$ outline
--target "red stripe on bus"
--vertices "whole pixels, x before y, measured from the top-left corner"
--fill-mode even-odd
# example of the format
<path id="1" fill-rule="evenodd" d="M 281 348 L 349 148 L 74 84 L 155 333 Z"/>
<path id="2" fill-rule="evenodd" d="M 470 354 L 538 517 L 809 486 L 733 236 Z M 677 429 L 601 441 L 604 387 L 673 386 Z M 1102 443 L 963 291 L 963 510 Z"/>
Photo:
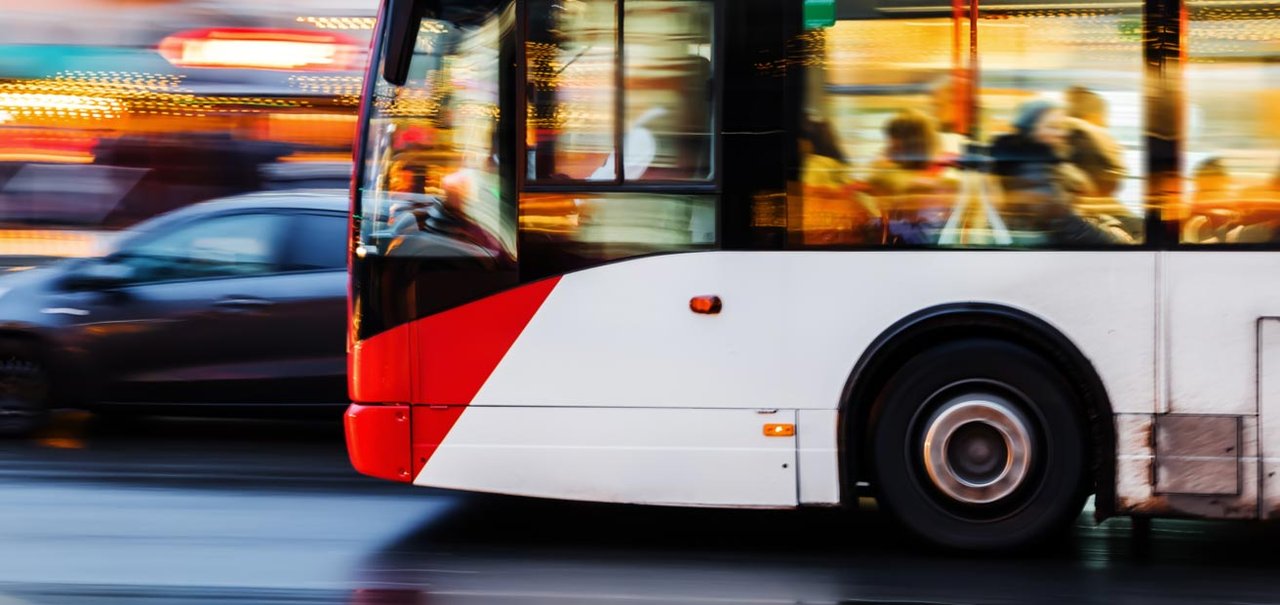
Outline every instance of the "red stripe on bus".
<path id="1" fill-rule="evenodd" d="M 396 328 L 354 344 L 349 361 L 351 397 L 357 402 L 384 403 L 412 402 L 414 406 L 350 406 L 347 421 L 348 447 L 353 464 L 361 473 L 404 482 L 418 475 L 557 284 L 558 277 L 515 288 Z M 408 426 L 399 426 L 407 410 Z M 402 460 L 409 462 L 410 469 L 405 469 Z"/>
<path id="2" fill-rule="evenodd" d="M 416 375 L 421 378 L 413 383 L 413 403 L 456 405 L 469 404 L 557 284 L 560 278 L 553 278 L 529 284 L 413 322 L 413 338 L 419 346 Z"/>
<path id="3" fill-rule="evenodd" d="M 410 357 L 410 331 L 407 326 L 401 326 L 364 340 L 354 342 L 348 360 L 349 382 L 349 394 L 353 402 L 370 403 L 409 403 L 411 398 L 410 375 L 407 371 Z"/>
<path id="4" fill-rule="evenodd" d="M 354 469 L 363 474 L 393 481 L 408 482 L 416 475 L 411 449 L 411 436 L 410 407 L 406 405 L 396 405 L 388 406 L 351 404 L 343 417 L 349 457 Z"/>

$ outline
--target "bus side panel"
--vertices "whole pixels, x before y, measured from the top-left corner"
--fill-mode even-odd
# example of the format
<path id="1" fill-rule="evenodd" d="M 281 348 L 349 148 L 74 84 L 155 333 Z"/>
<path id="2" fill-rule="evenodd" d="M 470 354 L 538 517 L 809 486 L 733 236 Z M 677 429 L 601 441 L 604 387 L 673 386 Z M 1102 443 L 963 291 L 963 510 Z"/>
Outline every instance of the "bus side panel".
<path id="1" fill-rule="evenodd" d="M 1280 259 L 1272 251 L 1205 251 L 1162 252 L 1163 341 L 1165 348 L 1164 396 L 1157 402 L 1156 417 L 1125 419 L 1123 425 L 1142 425 L 1134 431 L 1150 436 L 1144 455 L 1131 450 L 1129 459 L 1121 462 L 1129 471 L 1120 474 L 1121 486 L 1132 485 L 1135 489 L 1121 490 L 1120 512 L 1219 518 L 1269 517 L 1276 506 L 1275 488 L 1265 458 L 1269 446 L 1276 444 L 1276 433 L 1269 431 L 1276 402 L 1274 380 L 1267 380 L 1280 346 L 1273 319 L 1280 316 L 1280 284 L 1265 278 L 1280 269 Z M 1151 484 L 1146 496 L 1137 485 L 1143 480 Z"/>
<path id="2" fill-rule="evenodd" d="M 795 425 L 795 412 L 784 410 L 762 413 L 756 410 L 713 409 L 506 407 L 468 406 L 413 481 L 417 485 L 528 496 L 604 502 L 739 507 L 794 507 L 797 503 L 795 436 L 766 436 L 765 425 Z"/>
<path id="3" fill-rule="evenodd" d="M 883 252 L 711 252 L 648 257 L 565 274 L 479 390 L 470 405 L 495 405 L 837 409 L 845 383 L 862 352 L 891 325 L 916 311 L 945 304 L 979 302 L 1018 308 L 1051 324 L 1077 345 L 1099 372 L 1116 412 L 1147 413 L 1154 412 L 1154 253 L 1142 251 L 1105 252 L 891 251 Z M 692 313 L 689 299 L 702 295 L 719 295 L 723 310 L 714 315 Z"/>
<path id="4" fill-rule="evenodd" d="M 839 449 L 839 413 L 835 410 L 797 410 L 797 452 L 799 500 L 803 504 L 823 505 L 841 503 L 839 472 L 840 468 Z"/>
<path id="5" fill-rule="evenodd" d="M 1177 251 L 1164 253 L 1168 308 L 1169 387 L 1168 402 L 1159 412 L 1253 416 L 1258 414 L 1258 322 L 1267 317 L 1280 317 L 1280 282 L 1273 278 L 1280 269 L 1280 255 L 1270 252 Z"/>
<path id="6" fill-rule="evenodd" d="M 1150 415 L 1155 409 L 1155 252 L 1068 252 L 888 251 L 884 252 L 711 252 L 640 258 L 564 275 L 473 398 L 467 413 L 487 406 L 748 409 L 828 412 L 828 427 L 802 422 L 801 441 L 817 430 L 834 435 L 843 387 L 863 350 L 892 324 L 919 310 L 950 303 L 984 302 L 1018 308 L 1050 323 L 1075 343 L 1098 371 L 1116 412 Z M 830 455 L 801 451 L 802 462 L 815 455 L 827 457 L 801 465 L 801 501 L 825 503 L 838 484 L 838 466 Z M 1133 466 L 1150 469 L 1145 434 L 1117 435 L 1120 457 L 1136 456 Z M 696 314 L 689 309 L 691 296 L 718 295 L 723 304 L 719 315 Z M 1120 485 L 1120 499 L 1151 498 L 1150 472 L 1145 480 Z M 1141 433 L 1149 423 L 1124 424 Z M 661 499 L 634 492 L 640 502 Z"/>

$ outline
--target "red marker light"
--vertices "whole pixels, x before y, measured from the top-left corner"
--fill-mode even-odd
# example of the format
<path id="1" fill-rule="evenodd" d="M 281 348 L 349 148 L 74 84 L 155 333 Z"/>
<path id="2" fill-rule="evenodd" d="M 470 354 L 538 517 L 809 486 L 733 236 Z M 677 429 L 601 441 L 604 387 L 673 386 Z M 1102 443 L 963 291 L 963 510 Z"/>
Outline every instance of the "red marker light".
<path id="1" fill-rule="evenodd" d="M 691 298 L 690 303 L 690 308 L 694 313 L 714 315 L 720 313 L 722 309 L 722 303 L 720 297 L 713 295 L 704 295 Z"/>

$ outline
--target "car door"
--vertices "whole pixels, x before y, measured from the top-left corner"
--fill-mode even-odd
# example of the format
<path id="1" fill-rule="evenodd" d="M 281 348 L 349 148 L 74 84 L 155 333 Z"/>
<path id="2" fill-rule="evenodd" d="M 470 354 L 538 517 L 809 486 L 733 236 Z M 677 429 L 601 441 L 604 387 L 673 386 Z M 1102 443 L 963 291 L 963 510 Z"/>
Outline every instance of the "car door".
<path id="1" fill-rule="evenodd" d="M 269 392 L 263 364 L 279 357 L 285 350 L 277 298 L 281 295 L 281 256 L 289 215 L 268 211 L 237 211 L 200 216 L 173 226 L 165 232 L 141 239 L 113 255 L 109 261 L 128 266 L 134 275 L 126 286 L 93 293 L 83 304 L 86 313 L 78 328 L 77 340 L 99 367 L 103 401 L 137 403 L 259 403 Z"/>
<path id="2" fill-rule="evenodd" d="M 346 384 L 346 327 L 348 220 L 345 214 L 303 211 L 291 214 L 285 238 L 279 291 L 275 298 L 281 352 L 276 358 L 264 363 L 263 370 L 272 376 L 277 402 L 304 404 L 321 403 L 349 403 Z"/>

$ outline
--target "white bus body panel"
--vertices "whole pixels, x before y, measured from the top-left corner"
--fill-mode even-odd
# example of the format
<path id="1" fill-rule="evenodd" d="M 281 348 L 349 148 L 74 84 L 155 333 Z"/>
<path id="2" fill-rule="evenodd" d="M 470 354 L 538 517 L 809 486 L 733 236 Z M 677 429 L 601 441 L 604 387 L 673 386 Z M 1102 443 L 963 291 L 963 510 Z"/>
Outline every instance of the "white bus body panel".
<path id="1" fill-rule="evenodd" d="M 796 423 L 794 410 L 761 413 L 754 410 L 704 409 L 473 407 L 466 410 L 416 479 L 415 484 L 518 495 L 592 501 L 707 506 L 791 507 L 797 504 L 795 437 L 766 437 L 762 432 L 764 423 Z"/>
<path id="2" fill-rule="evenodd" d="M 920 310 L 945 304 L 983 302 L 1015 308 L 1048 322 L 1078 346 L 1100 374 L 1116 412 L 1150 415 L 1156 407 L 1156 252 L 969 251 L 725 252 L 657 256 L 615 263 L 563 276 L 415 480 L 417 484 L 469 490 L 601 501 L 731 506 L 791 506 L 798 503 L 831 504 L 839 500 L 838 407 L 851 371 L 869 345 L 896 322 Z M 773 410 L 799 420 L 795 439 L 766 438 L 760 433 L 767 418 L 756 410 Z M 718 316 L 691 313 L 688 300 L 697 295 L 719 295 L 724 309 Z"/>
<path id="3" fill-rule="evenodd" d="M 869 345 L 891 325 L 916 311 L 952 303 L 981 302 L 1016 308 L 1047 321 L 1074 342 L 1099 372 L 1117 412 L 1152 412 L 1154 399 L 1155 252 L 916 251 L 854 252 L 718 252 L 657 256 L 612 264 L 564 276 L 475 397 L 471 405 L 670 407 L 836 409 L 853 367 Z M 691 296 L 720 295 L 724 306 L 719 315 L 698 315 L 688 310 Z"/>
<path id="4" fill-rule="evenodd" d="M 1169 389 L 1168 404 L 1162 412 L 1253 416 L 1258 414 L 1258 321 L 1266 317 L 1280 317 L 1280 254 L 1269 252 L 1210 252 L 1169 252 L 1165 258 L 1165 297 L 1168 310 L 1168 340 L 1170 353 L 1168 373 Z"/>

